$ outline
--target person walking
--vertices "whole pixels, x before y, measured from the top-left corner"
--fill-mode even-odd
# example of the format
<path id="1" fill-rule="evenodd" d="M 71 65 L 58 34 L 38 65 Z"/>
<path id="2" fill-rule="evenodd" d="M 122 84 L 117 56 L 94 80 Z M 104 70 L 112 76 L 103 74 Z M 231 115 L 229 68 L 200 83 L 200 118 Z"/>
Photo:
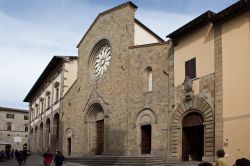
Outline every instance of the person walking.
<path id="1" fill-rule="evenodd" d="M 216 165 L 214 166 L 227 166 L 227 163 L 225 157 L 224 159 L 225 153 L 226 152 L 222 149 L 217 151 L 217 155 L 218 159 L 217 158 Z"/>
<path id="2" fill-rule="evenodd" d="M 44 166 L 50 166 L 51 163 L 53 159 L 53 155 L 51 154 L 49 150 L 47 150 L 47 152 L 43 154 L 43 160 Z"/>
<path id="3" fill-rule="evenodd" d="M 27 150 L 24 150 L 22 154 L 23 156 L 23 163 L 25 166 L 26 163 L 26 159 L 27 161 L 28 155 Z"/>
<path id="4" fill-rule="evenodd" d="M 17 150 L 16 148 L 15 153 L 15 157 L 17 161 L 19 166 L 21 166 L 23 161 L 23 159 L 22 152 Z"/>
<path id="5" fill-rule="evenodd" d="M 54 159 L 54 162 L 55 166 L 62 166 L 65 160 L 65 158 L 60 151 L 57 151 L 57 153 Z"/>

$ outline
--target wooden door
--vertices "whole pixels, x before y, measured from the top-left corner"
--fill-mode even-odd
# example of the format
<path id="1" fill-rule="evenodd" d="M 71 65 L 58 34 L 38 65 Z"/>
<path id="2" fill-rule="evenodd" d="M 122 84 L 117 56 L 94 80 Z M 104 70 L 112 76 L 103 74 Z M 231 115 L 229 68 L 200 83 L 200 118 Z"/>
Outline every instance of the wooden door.
<path id="1" fill-rule="evenodd" d="M 71 138 L 66 139 L 68 140 L 68 156 L 72 155 L 71 154 Z"/>
<path id="2" fill-rule="evenodd" d="M 141 154 L 150 154 L 151 150 L 151 125 L 143 125 L 145 126 L 141 126 Z"/>
<path id="3" fill-rule="evenodd" d="M 104 120 L 100 120 L 96 122 L 97 132 L 97 142 L 96 153 L 97 155 L 101 155 L 103 153 L 104 141 Z"/>

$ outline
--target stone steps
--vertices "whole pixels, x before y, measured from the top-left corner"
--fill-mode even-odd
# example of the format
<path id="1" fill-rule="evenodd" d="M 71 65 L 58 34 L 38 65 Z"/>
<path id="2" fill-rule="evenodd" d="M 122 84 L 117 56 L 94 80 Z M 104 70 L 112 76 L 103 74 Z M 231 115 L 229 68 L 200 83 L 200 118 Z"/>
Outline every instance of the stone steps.
<path id="1" fill-rule="evenodd" d="M 159 157 L 149 156 L 86 156 L 84 157 L 69 157 L 67 158 L 67 162 L 76 163 L 85 165 L 90 166 L 196 166 L 201 162 L 176 162 L 178 161 L 167 162 L 163 160 Z"/>

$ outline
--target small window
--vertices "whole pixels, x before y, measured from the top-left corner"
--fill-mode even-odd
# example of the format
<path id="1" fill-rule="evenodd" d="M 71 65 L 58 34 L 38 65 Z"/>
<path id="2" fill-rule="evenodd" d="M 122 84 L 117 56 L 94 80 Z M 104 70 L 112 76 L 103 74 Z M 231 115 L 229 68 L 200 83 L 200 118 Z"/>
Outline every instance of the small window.
<path id="1" fill-rule="evenodd" d="M 40 113 L 39 111 L 40 115 L 44 110 L 44 98 L 40 98 Z M 38 115 L 37 114 L 37 116 L 38 116 Z"/>
<path id="2" fill-rule="evenodd" d="M 59 84 L 60 86 L 59 82 L 57 82 L 54 84 L 55 92 L 55 102 L 59 100 Z"/>
<path id="3" fill-rule="evenodd" d="M 29 118 L 29 117 L 25 115 L 24 118 L 24 120 L 28 120 Z"/>
<path id="4" fill-rule="evenodd" d="M 195 78 L 196 78 L 196 58 L 194 58 L 190 60 L 185 62 L 185 76 L 187 76 L 192 79 Z"/>
<path id="5" fill-rule="evenodd" d="M 14 114 L 6 114 L 6 118 L 10 118 L 14 119 Z"/>
<path id="6" fill-rule="evenodd" d="M 7 134 L 7 136 L 10 136 L 10 134 Z"/>
<path id="7" fill-rule="evenodd" d="M 25 137 L 28 137 L 28 135 L 25 135 Z"/>
<path id="8" fill-rule="evenodd" d="M 7 123 L 7 131 L 11 131 L 12 129 L 12 124 L 11 123 Z"/>
<path id="9" fill-rule="evenodd" d="M 50 91 L 47 91 L 46 95 L 47 97 L 47 108 L 51 107 L 50 106 L 51 97 L 50 93 L 51 95 Z"/>
<path id="10" fill-rule="evenodd" d="M 28 130 L 28 125 L 23 126 L 25 127 L 25 132 L 29 131 Z"/>
<path id="11" fill-rule="evenodd" d="M 153 85 L 152 80 L 152 69 L 150 66 L 146 68 L 147 73 L 148 85 L 148 92 L 151 92 L 152 90 L 152 85 L 153 87 L 152 83 Z"/>
<path id="12" fill-rule="evenodd" d="M 55 101 L 58 101 L 59 99 L 59 86 L 55 88 L 56 92 L 56 96 Z"/>

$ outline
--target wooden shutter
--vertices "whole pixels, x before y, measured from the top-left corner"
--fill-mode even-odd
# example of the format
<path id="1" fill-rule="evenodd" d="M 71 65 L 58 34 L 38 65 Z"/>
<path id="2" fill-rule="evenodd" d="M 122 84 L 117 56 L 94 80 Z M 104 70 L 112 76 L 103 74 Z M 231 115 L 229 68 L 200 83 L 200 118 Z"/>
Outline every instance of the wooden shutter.
<path id="1" fill-rule="evenodd" d="M 185 76 L 189 76 L 191 79 L 196 78 L 196 58 L 194 58 L 190 60 L 185 62 Z"/>
<path id="2" fill-rule="evenodd" d="M 194 58 L 190 60 L 190 70 L 191 68 L 190 74 L 190 78 L 196 78 L 196 59 Z"/>

